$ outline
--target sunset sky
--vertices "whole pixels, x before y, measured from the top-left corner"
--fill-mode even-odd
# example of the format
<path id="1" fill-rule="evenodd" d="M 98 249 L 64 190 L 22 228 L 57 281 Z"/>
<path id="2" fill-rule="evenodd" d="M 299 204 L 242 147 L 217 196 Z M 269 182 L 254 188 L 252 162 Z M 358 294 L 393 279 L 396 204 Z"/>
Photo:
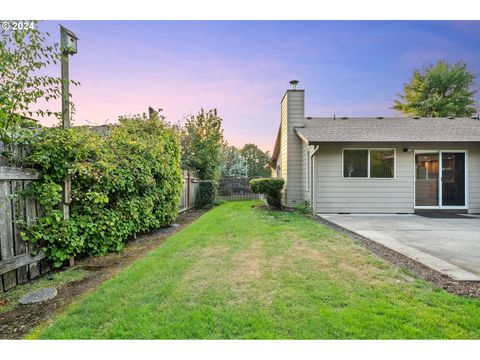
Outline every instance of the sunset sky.
<path id="1" fill-rule="evenodd" d="M 248 142 L 256 143 L 265 150 L 272 150 L 280 116 L 280 100 L 291 79 L 300 79 L 299 88 L 306 89 L 306 116 L 340 116 L 397 115 L 389 108 L 413 70 L 443 59 L 453 62 L 464 61 L 475 73 L 480 73 L 480 22 L 445 22 L 405 21 L 401 22 L 333 21 L 220 21 L 47 21 L 40 24 L 41 29 L 50 32 L 56 41 L 59 36 L 58 23 L 74 31 L 80 39 L 78 44 L 79 52 L 70 59 L 71 79 L 81 82 L 81 86 L 71 90 L 77 111 L 75 121 L 76 125 L 113 123 L 121 115 L 145 112 L 149 106 L 164 109 L 164 115 L 171 121 L 181 120 L 185 114 L 195 113 L 201 108 L 217 108 L 224 121 L 225 136 L 229 143 L 240 146 Z"/>

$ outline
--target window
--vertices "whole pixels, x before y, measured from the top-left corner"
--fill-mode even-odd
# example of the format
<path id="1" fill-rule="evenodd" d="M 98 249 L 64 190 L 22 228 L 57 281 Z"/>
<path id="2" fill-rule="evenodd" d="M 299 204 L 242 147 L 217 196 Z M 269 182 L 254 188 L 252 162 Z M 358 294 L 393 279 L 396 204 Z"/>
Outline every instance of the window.
<path id="1" fill-rule="evenodd" d="M 368 150 L 362 150 L 344 150 L 344 162 L 343 169 L 344 177 L 350 178 L 353 177 L 368 177 Z"/>
<path id="2" fill-rule="evenodd" d="M 393 149 L 388 149 L 386 150 L 381 149 L 377 150 L 370 150 L 370 178 L 394 178 L 394 163 L 395 153 Z"/>
<path id="3" fill-rule="evenodd" d="M 395 149 L 343 149 L 343 178 L 395 178 Z"/>
<path id="4" fill-rule="evenodd" d="M 308 151 L 307 150 L 306 155 L 306 191 L 309 191 L 310 189 L 310 166 L 311 168 L 310 161 L 310 152 Z"/>

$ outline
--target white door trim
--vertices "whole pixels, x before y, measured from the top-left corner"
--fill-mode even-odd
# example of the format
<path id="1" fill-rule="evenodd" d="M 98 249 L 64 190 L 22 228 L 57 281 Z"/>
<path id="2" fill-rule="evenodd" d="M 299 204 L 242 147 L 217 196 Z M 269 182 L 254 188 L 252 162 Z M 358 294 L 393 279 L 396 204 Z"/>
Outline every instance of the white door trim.
<path id="1" fill-rule="evenodd" d="M 414 190 L 413 194 L 414 198 L 414 209 L 468 209 L 468 150 L 414 150 L 413 162 L 414 170 Z M 465 171 L 464 182 L 465 189 L 464 194 L 465 198 L 464 200 L 465 206 L 446 206 L 442 205 L 442 191 L 443 193 L 442 184 L 442 153 L 464 153 L 465 155 L 464 162 L 465 160 Z M 421 154 L 424 153 L 435 153 L 439 154 L 439 165 L 438 182 L 439 202 L 439 206 L 416 206 L 416 165 L 416 154 Z"/>

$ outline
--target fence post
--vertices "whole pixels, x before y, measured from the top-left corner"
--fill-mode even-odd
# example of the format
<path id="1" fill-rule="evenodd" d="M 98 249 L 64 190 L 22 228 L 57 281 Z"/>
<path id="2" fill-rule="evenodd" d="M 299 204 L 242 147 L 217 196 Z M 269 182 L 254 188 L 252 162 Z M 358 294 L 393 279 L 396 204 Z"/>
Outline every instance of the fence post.
<path id="1" fill-rule="evenodd" d="M 70 105 L 69 82 L 69 64 L 68 60 L 69 56 L 77 53 L 77 37 L 74 33 L 60 25 L 60 37 L 61 65 L 61 84 L 62 106 L 62 125 L 63 129 L 70 129 Z M 71 179 L 69 175 L 67 175 L 63 185 L 63 215 L 64 221 L 68 220 L 70 215 L 70 206 L 71 198 L 70 194 L 71 188 Z M 74 257 L 69 258 L 69 266 L 74 266 Z"/>
<path id="2" fill-rule="evenodd" d="M 187 210 L 190 210 L 190 194 L 191 180 L 190 171 L 188 171 L 187 174 L 187 181 L 188 179 L 187 188 Z"/>

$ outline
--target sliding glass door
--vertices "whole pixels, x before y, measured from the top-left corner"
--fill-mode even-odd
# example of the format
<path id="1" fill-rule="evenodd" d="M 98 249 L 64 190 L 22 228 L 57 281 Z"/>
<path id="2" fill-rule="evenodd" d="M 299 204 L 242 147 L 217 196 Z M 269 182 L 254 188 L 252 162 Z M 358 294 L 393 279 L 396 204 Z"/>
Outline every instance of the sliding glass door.
<path id="1" fill-rule="evenodd" d="M 452 153 L 442 152 L 442 176 L 441 180 L 442 186 L 442 206 L 465 206 L 465 153 Z"/>
<path id="2" fill-rule="evenodd" d="M 420 207 L 464 207 L 466 204 L 466 187 L 465 183 L 466 175 L 466 156 L 465 152 L 431 151 L 433 152 L 419 152 L 415 154 L 415 165 L 416 169 L 415 188 L 415 206 Z"/>
<path id="3" fill-rule="evenodd" d="M 439 153 L 421 153 L 415 155 L 416 169 L 416 175 L 415 194 L 416 206 L 439 206 Z"/>

